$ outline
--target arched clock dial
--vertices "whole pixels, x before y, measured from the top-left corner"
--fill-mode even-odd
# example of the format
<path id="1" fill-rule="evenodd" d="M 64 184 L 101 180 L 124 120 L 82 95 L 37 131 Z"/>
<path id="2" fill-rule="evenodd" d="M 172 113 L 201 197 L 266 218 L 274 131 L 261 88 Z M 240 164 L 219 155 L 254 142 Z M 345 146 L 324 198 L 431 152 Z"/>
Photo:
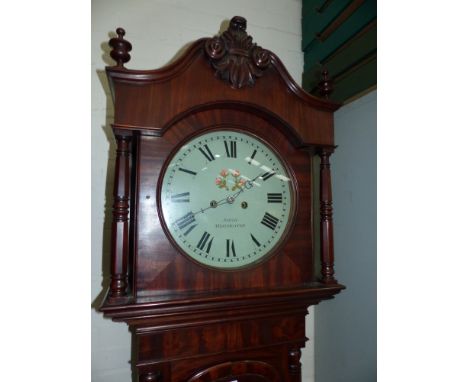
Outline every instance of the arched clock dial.
<path id="1" fill-rule="evenodd" d="M 167 231 L 181 251 L 196 261 L 205 265 L 221 269 L 231 269 L 251 265 L 271 253 L 283 240 L 288 228 L 293 213 L 294 201 L 294 187 L 291 176 L 283 161 L 271 147 L 256 137 L 238 131 L 222 130 L 202 134 L 190 140 L 177 151 L 170 161 L 163 176 L 160 197 L 161 212 Z"/>

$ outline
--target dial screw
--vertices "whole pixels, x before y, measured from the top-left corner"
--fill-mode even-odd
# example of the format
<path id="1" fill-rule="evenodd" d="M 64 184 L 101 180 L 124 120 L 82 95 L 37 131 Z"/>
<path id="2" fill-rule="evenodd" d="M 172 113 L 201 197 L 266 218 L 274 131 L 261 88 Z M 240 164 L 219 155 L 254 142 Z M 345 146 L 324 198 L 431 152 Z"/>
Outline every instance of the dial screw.
<path id="1" fill-rule="evenodd" d="M 248 207 L 248 203 L 244 201 L 241 203 L 241 207 L 244 209 L 246 209 Z"/>
<path id="2" fill-rule="evenodd" d="M 212 200 L 210 203 L 210 207 L 212 208 L 216 208 L 218 204 L 217 203 L 215 200 Z"/>

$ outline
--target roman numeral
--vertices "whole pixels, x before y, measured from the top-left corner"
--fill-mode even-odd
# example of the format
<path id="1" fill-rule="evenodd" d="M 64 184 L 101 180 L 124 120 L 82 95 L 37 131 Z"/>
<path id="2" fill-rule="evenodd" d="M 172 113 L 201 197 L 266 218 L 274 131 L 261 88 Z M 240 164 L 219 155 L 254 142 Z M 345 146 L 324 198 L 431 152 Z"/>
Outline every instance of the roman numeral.
<path id="1" fill-rule="evenodd" d="M 211 246 L 214 238 L 213 236 L 209 242 L 208 241 L 210 237 L 211 235 L 205 231 L 202 236 L 200 240 L 197 245 L 197 248 L 201 250 L 204 250 L 205 245 L 208 243 L 208 245 L 206 249 L 206 253 L 209 253 L 211 248 Z"/>
<path id="2" fill-rule="evenodd" d="M 231 254 L 234 257 L 236 257 L 235 247 L 234 245 L 234 241 L 227 239 L 226 242 L 226 257 L 230 257 Z"/>
<path id="3" fill-rule="evenodd" d="M 268 193 L 267 195 L 267 199 L 268 203 L 282 203 L 282 193 Z"/>
<path id="4" fill-rule="evenodd" d="M 262 224 L 269 228 L 273 230 L 275 229 L 279 221 L 279 219 L 278 219 L 267 212 L 266 212 L 261 222 L 261 224 Z"/>
<path id="5" fill-rule="evenodd" d="M 212 161 L 216 159 L 215 158 L 207 145 L 205 143 L 204 147 L 206 151 L 206 153 L 203 148 L 199 148 L 200 152 L 206 157 L 208 161 Z"/>
<path id="6" fill-rule="evenodd" d="M 225 150 L 226 150 L 227 157 L 231 158 L 235 158 L 237 157 L 236 142 L 237 141 L 229 141 L 229 146 L 227 141 L 224 141 Z"/>
<path id="7" fill-rule="evenodd" d="M 178 170 L 189 174 L 196 175 L 197 175 L 197 172 L 192 171 L 187 169 L 182 168 L 178 168 L 180 169 Z"/>
<path id="8" fill-rule="evenodd" d="M 189 225 L 195 222 L 195 217 L 193 213 L 194 212 L 190 212 L 175 221 L 175 223 L 178 227 L 178 228 L 182 230 L 183 229 Z M 191 229 L 185 233 L 183 234 L 186 235 L 193 229 L 191 226 Z"/>
<path id="9" fill-rule="evenodd" d="M 177 203 L 186 202 L 190 202 L 190 193 L 188 192 L 184 192 L 186 193 L 183 193 L 171 195 L 171 202 Z"/>
<path id="10" fill-rule="evenodd" d="M 255 237 L 251 234 L 250 234 L 253 241 L 259 248 L 261 245 Z"/>
<path id="11" fill-rule="evenodd" d="M 252 164 L 252 160 L 253 160 L 257 152 L 257 150 L 254 150 L 250 157 L 248 161 L 249 166 L 250 165 Z"/>
<path id="12" fill-rule="evenodd" d="M 195 228 L 197 224 L 192 224 L 194 225 L 190 226 L 188 230 L 187 229 L 184 233 L 183 232 L 184 236 L 186 236 Z"/>
<path id="13" fill-rule="evenodd" d="M 261 178 L 262 178 L 264 182 L 265 181 L 272 177 L 272 176 L 276 174 L 276 172 L 271 170 L 267 172 L 262 175 Z"/>

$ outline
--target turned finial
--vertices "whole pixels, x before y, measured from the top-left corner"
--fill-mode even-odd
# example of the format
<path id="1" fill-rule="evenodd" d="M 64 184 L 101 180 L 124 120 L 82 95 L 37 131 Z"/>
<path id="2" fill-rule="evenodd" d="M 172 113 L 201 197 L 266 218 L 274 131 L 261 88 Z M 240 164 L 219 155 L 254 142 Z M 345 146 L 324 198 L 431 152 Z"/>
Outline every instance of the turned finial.
<path id="1" fill-rule="evenodd" d="M 325 67 L 322 72 L 322 79 L 319 83 L 318 85 L 319 89 L 319 94 L 324 98 L 328 99 L 330 94 L 333 92 L 333 86 L 332 81 L 329 77 L 329 73 L 327 69 Z"/>
<path id="2" fill-rule="evenodd" d="M 125 31 L 124 29 L 120 27 L 116 29 L 117 36 L 119 37 L 110 39 L 109 44 L 113 49 L 110 54 L 112 58 L 116 61 L 118 67 L 123 67 L 123 64 L 129 61 L 131 56 L 128 52 L 132 50 L 132 46 L 131 43 L 124 39 Z"/>
<path id="3" fill-rule="evenodd" d="M 230 21 L 229 25 L 229 29 L 234 30 L 239 30 L 246 31 L 247 25 L 247 21 L 244 17 L 240 16 L 234 16 Z"/>

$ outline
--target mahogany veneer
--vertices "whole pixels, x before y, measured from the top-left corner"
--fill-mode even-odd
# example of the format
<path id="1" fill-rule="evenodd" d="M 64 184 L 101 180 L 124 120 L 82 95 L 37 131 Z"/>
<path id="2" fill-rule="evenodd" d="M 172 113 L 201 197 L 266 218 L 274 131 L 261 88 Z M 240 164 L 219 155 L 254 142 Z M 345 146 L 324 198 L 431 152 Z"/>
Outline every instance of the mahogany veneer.
<path id="1" fill-rule="evenodd" d="M 275 54 L 256 45 L 247 34 L 245 18 L 236 17 L 231 20 L 230 28 L 219 37 L 199 39 L 173 64 L 158 70 L 131 70 L 123 67 L 130 59 L 131 44 L 123 38 L 125 31 L 117 28 L 118 36 L 110 41 L 116 66 L 106 68 L 115 104 L 115 120 L 112 126 L 117 142 L 111 251 L 112 261 L 111 285 L 101 311 L 113 320 L 127 322 L 132 329 L 135 352 L 133 363 L 139 381 L 189 382 L 266 381 L 301 381 L 300 349 L 305 345 L 305 317 L 309 306 L 331 298 L 344 288 L 334 278 L 331 179 L 329 158 L 334 149 L 333 128 L 333 112 L 341 105 L 306 94 L 293 80 Z M 158 186 L 168 158 L 188 136 L 210 130 L 227 128 L 235 128 L 255 134 L 271 144 L 287 162 L 297 182 L 297 210 L 292 228 L 283 245 L 264 261 L 245 269 L 227 272 L 201 266 L 179 253 L 162 229 L 158 207 Z M 320 198 L 320 243 L 313 243 L 312 207 L 311 198 Z M 321 159 L 320 179 L 312 179 L 311 155 L 319 155 Z M 321 270 L 315 270 L 313 254 L 315 245 L 321 245 Z M 320 181 L 320 195 L 312 195 L 312 181 Z M 331 91 L 329 80 L 324 78 L 323 96 Z"/>

